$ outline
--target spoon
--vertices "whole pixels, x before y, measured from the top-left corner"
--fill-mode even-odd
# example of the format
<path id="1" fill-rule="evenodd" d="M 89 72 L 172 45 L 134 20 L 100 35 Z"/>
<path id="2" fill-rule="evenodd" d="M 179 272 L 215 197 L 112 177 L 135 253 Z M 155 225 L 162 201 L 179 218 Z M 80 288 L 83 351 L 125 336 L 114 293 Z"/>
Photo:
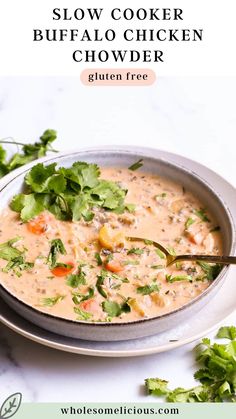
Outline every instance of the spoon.
<path id="1" fill-rule="evenodd" d="M 148 240 L 144 238 L 134 237 L 126 237 L 127 240 L 132 241 L 139 241 L 148 242 L 165 254 L 166 258 L 166 266 L 169 266 L 177 262 L 182 261 L 204 261 L 210 263 L 215 263 L 228 265 L 229 264 L 236 264 L 236 256 L 225 256 L 203 255 L 194 255 L 190 254 L 184 255 L 175 255 L 171 254 L 168 250 L 159 243 L 152 240 Z"/>

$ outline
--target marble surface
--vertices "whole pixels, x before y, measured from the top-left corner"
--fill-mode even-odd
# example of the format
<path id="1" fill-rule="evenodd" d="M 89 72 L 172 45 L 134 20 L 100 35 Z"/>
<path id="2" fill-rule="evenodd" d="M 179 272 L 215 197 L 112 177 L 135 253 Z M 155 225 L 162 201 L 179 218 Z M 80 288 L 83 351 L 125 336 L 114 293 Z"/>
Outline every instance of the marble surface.
<path id="1" fill-rule="evenodd" d="M 59 139 L 57 146 L 60 150 L 106 144 L 137 144 L 165 149 L 199 161 L 217 172 L 236 186 L 235 168 L 236 148 L 235 140 L 236 126 L 235 99 L 236 95 L 236 78 L 160 78 L 154 86 L 135 88 L 103 88 L 82 86 L 78 78 L 0 78 L 0 137 L 12 137 L 25 141 L 37 138 L 46 128 L 58 129 Z M 119 401 L 123 402 L 152 400 L 144 396 L 143 381 L 147 376 L 159 376 L 171 381 L 172 386 L 187 386 L 193 384 L 192 374 L 195 368 L 194 357 L 191 351 L 195 343 L 183 347 L 166 353 L 138 358 L 114 359 L 85 357 L 61 352 L 31 342 L 0 325 L 0 378 L 1 398 L 7 397 L 11 392 L 22 391 L 25 401 L 82 401 L 86 402 Z M 236 314 L 227 319 L 227 323 L 236 324 Z"/>

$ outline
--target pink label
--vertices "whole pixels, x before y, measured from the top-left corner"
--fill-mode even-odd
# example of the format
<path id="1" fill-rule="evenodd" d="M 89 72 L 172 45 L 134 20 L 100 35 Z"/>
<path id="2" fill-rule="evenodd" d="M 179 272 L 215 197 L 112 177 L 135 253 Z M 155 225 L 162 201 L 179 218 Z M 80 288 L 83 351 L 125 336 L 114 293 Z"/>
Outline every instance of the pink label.
<path id="1" fill-rule="evenodd" d="M 127 68 L 123 69 L 102 69 L 97 68 L 95 69 L 86 69 L 82 72 L 80 77 L 83 84 L 89 86 L 148 86 L 153 84 L 156 79 L 156 75 L 154 71 L 149 69 L 134 69 Z"/>

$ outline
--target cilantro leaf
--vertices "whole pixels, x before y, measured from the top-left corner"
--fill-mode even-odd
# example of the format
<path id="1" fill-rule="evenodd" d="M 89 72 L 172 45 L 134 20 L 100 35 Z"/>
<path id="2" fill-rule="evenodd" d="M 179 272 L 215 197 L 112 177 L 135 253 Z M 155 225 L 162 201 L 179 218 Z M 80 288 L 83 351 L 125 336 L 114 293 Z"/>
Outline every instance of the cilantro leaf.
<path id="1" fill-rule="evenodd" d="M 188 230 L 188 229 L 191 225 L 195 223 L 195 220 L 192 218 L 190 217 L 186 220 L 185 225 L 185 229 Z"/>
<path id="2" fill-rule="evenodd" d="M 206 275 L 206 278 L 210 281 L 212 281 L 218 276 L 222 269 L 222 267 L 220 264 L 216 264 L 212 265 L 202 261 L 197 261 L 197 263 L 202 269 Z"/>
<path id="3" fill-rule="evenodd" d="M 23 252 L 22 252 L 13 246 L 13 244 L 19 240 L 21 238 L 17 237 L 15 238 L 10 240 L 4 243 L 0 244 L 0 258 L 5 260 L 9 261 L 22 255 Z"/>
<path id="4" fill-rule="evenodd" d="M 126 302 L 122 304 L 118 304 L 118 303 L 114 301 L 109 301 L 107 300 L 102 303 L 102 305 L 103 311 L 107 313 L 109 317 L 118 317 L 124 312 L 130 312 L 130 310 L 131 310 L 129 306 Z"/>
<path id="5" fill-rule="evenodd" d="M 78 285 L 85 285 L 86 283 L 86 276 L 81 267 L 80 266 L 78 273 L 76 274 L 71 274 L 67 276 L 67 285 L 73 288 L 76 288 L 80 286 Z"/>
<path id="6" fill-rule="evenodd" d="M 107 210 L 125 212 L 125 206 L 124 201 L 127 191 L 114 182 L 100 179 L 100 168 L 95 164 L 89 164 L 85 162 L 76 162 L 69 168 L 56 168 L 56 164 L 51 164 L 47 166 L 42 164 L 38 164 L 29 171 L 25 178 L 25 182 L 27 186 L 27 193 L 18 195 L 14 197 L 11 203 L 11 207 L 14 211 L 20 212 L 22 221 L 27 221 L 37 215 L 44 210 L 48 210 L 61 220 L 69 220 L 78 221 L 82 218 L 89 223 L 94 217 L 93 207 L 101 207 Z"/>
<path id="7" fill-rule="evenodd" d="M 100 266 L 103 264 L 103 263 L 100 253 L 96 252 L 98 253 L 95 253 L 95 258 L 97 262 L 97 265 Z"/>
<path id="8" fill-rule="evenodd" d="M 198 210 L 194 210 L 194 214 L 198 216 L 202 221 L 206 222 L 210 222 L 210 221 L 206 213 L 206 209 L 205 208 L 201 208 Z"/>
<path id="9" fill-rule="evenodd" d="M 148 295 L 154 292 L 158 292 L 159 290 L 159 286 L 157 284 L 153 283 L 154 284 L 142 286 L 137 288 L 137 293 L 144 295 Z"/>
<path id="10" fill-rule="evenodd" d="M 78 315 L 77 320 L 82 320 L 86 321 L 91 319 L 93 317 L 92 313 L 87 312 L 83 310 L 78 307 L 74 307 L 74 312 Z"/>
<path id="11" fill-rule="evenodd" d="M 231 341 L 227 344 L 223 344 L 213 343 L 207 338 L 202 339 L 201 343 L 196 347 L 197 351 L 196 359 L 203 367 L 194 373 L 194 378 L 200 382 L 200 385 L 189 389 L 185 389 L 180 387 L 173 390 L 169 390 L 167 381 L 156 378 L 150 378 L 145 380 L 145 384 L 147 389 L 148 394 L 156 396 L 165 396 L 167 402 L 186 402 L 190 403 L 201 402 L 236 402 L 236 396 L 236 326 L 226 326 L 219 329 L 217 336 L 219 338 L 226 338 Z"/>
<path id="12" fill-rule="evenodd" d="M 232 340 L 236 340 L 236 328 L 235 326 L 232 326 L 228 327 L 221 327 L 218 332 L 217 334 L 217 338 L 224 338 Z"/>
<path id="13" fill-rule="evenodd" d="M 47 259 L 47 261 L 51 268 L 53 268 L 56 266 L 57 258 L 58 253 L 64 255 L 66 254 L 66 250 L 63 243 L 62 243 L 61 239 L 53 239 L 51 242 L 50 250 Z"/>
<path id="14" fill-rule="evenodd" d="M 164 253 L 158 248 L 156 248 L 155 251 L 157 254 L 161 259 L 165 259 L 166 257 Z"/>
<path id="15" fill-rule="evenodd" d="M 20 143 L 16 141 L 12 140 L 1 140 L 0 143 L 5 144 L 14 144 L 22 147 L 22 153 L 15 153 L 7 163 L 6 159 L 6 152 L 1 145 L 0 148 L 0 178 L 15 169 L 33 161 L 41 157 L 45 156 L 48 151 L 57 151 L 52 148 L 52 142 L 56 140 L 57 134 L 55 130 L 46 130 L 40 138 L 39 141 L 32 144 L 28 144 Z"/>
<path id="16" fill-rule="evenodd" d="M 169 274 L 167 274 L 166 277 L 167 282 L 171 283 L 181 281 L 190 281 L 192 280 L 192 276 L 188 275 L 179 275 L 173 276 Z"/>
<path id="17" fill-rule="evenodd" d="M 158 378 L 149 378 L 145 380 L 145 383 L 148 394 L 152 394 L 158 396 L 164 395 L 168 394 L 169 391 L 167 385 L 168 387 L 168 381 L 162 380 Z"/>
<path id="18" fill-rule="evenodd" d="M 29 186 L 31 187 L 32 192 L 37 192 L 39 193 L 44 192 L 48 192 L 47 185 L 48 181 L 52 175 L 55 175 L 56 171 L 56 163 L 51 164 L 47 166 L 41 163 L 39 163 L 32 168 L 25 177 L 25 183 Z"/>
<path id="19" fill-rule="evenodd" d="M 143 159 L 139 159 L 138 161 L 131 165 L 128 169 L 132 171 L 136 171 L 137 170 L 143 166 Z"/>
<path id="20" fill-rule="evenodd" d="M 93 297 L 94 295 L 94 288 L 92 287 L 91 286 L 88 290 L 88 294 L 75 293 L 74 291 L 73 295 L 73 299 L 72 297 L 73 302 L 77 305 L 84 301 L 85 301 Z"/>
<path id="21" fill-rule="evenodd" d="M 105 298 L 107 298 L 107 294 L 103 287 L 105 279 L 106 279 L 108 272 L 106 270 L 102 270 L 100 274 L 100 275 L 97 276 L 97 278 L 96 287 L 99 293 Z"/>
<path id="22" fill-rule="evenodd" d="M 127 255 L 133 254 L 138 255 L 142 255 L 144 253 L 144 249 L 138 248 L 130 248 L 132 249 L 128 250 Z"/>
<path id="23" fill-rule="evenodd" d="M 62 295 L 59 295 L 54 297 L 49 297 L 43 298 L 43 300 L 42 301 L 44 306 L 52 307 L 56 304 L 61 301 L 66 297 Z"/>
<path id="24" fill-rule="evenodd" d="M 6 162 L 6 152 L 0 144 L 0 163 L 5 164 Z"/>
<path id="25" fill-rule="evenodd" d="M 28 262 L 26 262 L 24 256 L 21 255 L 14 258 L 12 258 L 2 270 L 3 272 L 7 273 L 11 271 L 12 270 L 18 277 L 21 276 L 21 271 L 25 270 L 27 271 L 33 268 L 34 267 L 34 263 Z"/>

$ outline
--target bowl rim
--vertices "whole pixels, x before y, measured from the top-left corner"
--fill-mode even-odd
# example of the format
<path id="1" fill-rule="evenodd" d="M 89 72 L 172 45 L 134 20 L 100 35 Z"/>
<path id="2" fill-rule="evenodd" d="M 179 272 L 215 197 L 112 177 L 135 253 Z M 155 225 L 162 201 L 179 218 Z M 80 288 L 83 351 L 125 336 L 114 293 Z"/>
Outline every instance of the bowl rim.
<path id="1" fill-rule="evenodd" d="M 231 241 L 230 254 L 234 254 L 236 247 L 236 231 L 234 219 L 228 206 L 219 193 L 215 191 L 209 182 L 204 179 L 197 173 L 193 170 L 187 168 L 182 164 L 177 163 L 162 157 L 158 157 L 159 149 L 148 147 L 142 147 L 130 145 L 103 145 L 105 146 L 87 147 L 79 149 L 64 151 L 54 155 L 50 155 L 36 160 L 15 170 L 11 173 L 5 176 L 0 182 L 0 194 L 13 182 L 18 178 L 25 174 L 34 166 L 39 163 L 46 163 L 55 162 L 58 164 L 61 159 L 73 157 L 75 155 L 101 153 L 121 153 L 129 155 L 135 154 L 139 158 L 147 158 L 156 161 L 163 161 L 167 166 L 176 168 L 186 174 L 191 176 L 204 185 L 212 194 L 221 205 L 227 216 L 231 232 Z M 16 300 L 16 304 L 19 304 L 29 311 L 34 312 L 37 316 L 58 322 L 75 326 L 84 326 L 92 328 L 109 328 L 107 327 L 116 328 L 138 326 L 138 325 L 167 319 L 184 311 L 197 303 L 211 292 L 227 275 L 230 265 L 224 266 L 217 277 L 201 294 L 182 306 L 174 310 L 158 316 L 144 318 L 137 320 L 126 322 L 120 322 L 116 323 L 110 322 L 97 322 L 74 320 L 61 317 L 41 311 L 19 299 L 0 283 L 0 289 L 8 295 L 11 299 Z M 181 158 L 183 155 L 177 155 Z"/>

